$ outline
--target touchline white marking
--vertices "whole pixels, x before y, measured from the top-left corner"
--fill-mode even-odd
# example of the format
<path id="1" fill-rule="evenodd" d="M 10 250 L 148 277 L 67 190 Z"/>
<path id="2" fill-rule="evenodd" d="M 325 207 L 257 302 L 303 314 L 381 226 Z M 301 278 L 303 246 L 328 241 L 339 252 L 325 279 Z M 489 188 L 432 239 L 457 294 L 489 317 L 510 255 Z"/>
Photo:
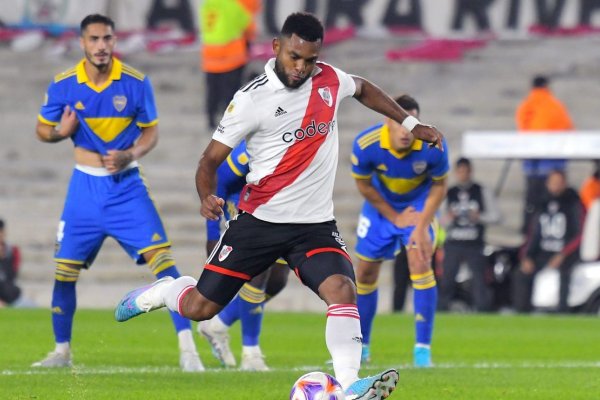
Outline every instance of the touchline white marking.
<path id="1" fill-rule="evenodd" d="M 134 374 L 161 374 L 170 373 L 174 374 L 183 373 L 178 367 L 120 367 L 116 366 L 94 367 L 86 367 L 82 365 L 69 369 L 65 368 L 55 369 L 49 369 L 31 368 L 19 370 L 0 370 L 0 375 L 5 376 L 48 375 L 58 375 L 68 371 L 70 374 L 91 375 Z M 580 368 L 600 368 L 600 361 L 552 361 L 544 362 L 537 361 L 533 362 L 509 363 L 498 362 L 492 363 L 483 362 L 470 364 L 466 363 L 443 363 L 435 364 L 433 369 L 544 369 L 557 368 L 561 369 Z M 296 372 L 326 370 L 330 368 L 325 365 L 308 365 L 286 368 L 271 368 L 269 372 L 261 372 L 262 374 L 272 372 Z M 209 368 L 204 373 L 238 373 L 243 372 L 237 369 Z M 369 365 L 361 370 L 378 370 L 389 368 L 389 365 Z M 403 370 L 415 368 L 406 364 L 394 367 Z"/>

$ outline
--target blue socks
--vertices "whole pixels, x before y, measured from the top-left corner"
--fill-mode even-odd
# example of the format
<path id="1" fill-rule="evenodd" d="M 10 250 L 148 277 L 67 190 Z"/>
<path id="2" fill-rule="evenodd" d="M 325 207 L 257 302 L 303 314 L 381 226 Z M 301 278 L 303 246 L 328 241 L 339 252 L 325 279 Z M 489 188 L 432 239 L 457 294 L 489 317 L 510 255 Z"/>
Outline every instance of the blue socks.
<path id="1" fill-rule="evenodd" d="M 230 326 L 239 319 L 242 325 L 242 344 L 245 346 L 258 346 L 262 323 L 265 300 L 266 296 L 264 290 L 252 286 L 247 283 L 243 285 L 238 294 L 218 315 L 219 318 L 225 325 Z"/>
<path id="2" fill-rule="evenodd" d="M 76 308 L 76 290 L 75 288 L 76 282 L 66 282 L 55 280 L 54 285 L 51 307 L 52 307 L 52 321 L 55 339 L 56 343 L 62 343 L 71 341 L 73 319 Z"/>
<path id="3" fill-rule="evenodd" d="M 218 316 L 225 325 L 229 327 L 238 320 L 240 319 L 241 315 L 241 306 L 240 304 L 241 300 L 238 294 L 230 302 L 229 304 L 222 309 Z"/>
<path id="4" fill-rule="evenodd" d="M 378 298 L 378 294 L 377 283 L 371 284 L 364 284 L 357 281 L 357 304 L 360 317 L 361 332 L 363 337 L 363 344 L 368 345 L 370 342 L 370 336 L 371 334 L 373 321 L 377 310 Z"/>
<path id="5" fill-rule="evenodd" d="M 431 345 L 437 299 L 437 288 L 435 278 L 432 270 L 425 273 L 416 275 L 411 274 L 412 285 L 414 290 L 414 306 L 415 324 L 416 344 Z"/>

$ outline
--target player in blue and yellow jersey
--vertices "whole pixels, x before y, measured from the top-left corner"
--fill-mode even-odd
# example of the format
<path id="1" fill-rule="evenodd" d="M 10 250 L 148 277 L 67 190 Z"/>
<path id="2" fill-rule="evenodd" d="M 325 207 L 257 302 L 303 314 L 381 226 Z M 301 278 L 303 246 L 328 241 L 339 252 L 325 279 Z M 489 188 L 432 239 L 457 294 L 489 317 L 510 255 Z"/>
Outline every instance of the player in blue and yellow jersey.
<path id="1" fill-rule="evenodd" d="M 374 126 L 360 133 L 354 141 L 352 159 L 352 173 L 360 192 L 366 200 L 358 220 L 356 253 L 359 260 L 357 271 L 358 304 L 363 338 L 363 362 L 370 359 L 370 343 L 372 324 L 376 312 L 378 296 L 378 279 L 382 260 L 393 259 L 403 246 L 407 252 L 410 275 L 414 292 L 414 306 L 416 333 L 416 342 L 414 350 L 414 362 L 417 367 L 431 367 L 431 342 L 437 298 L 436 282 L 431 265 L 435 227 L 435 215 L 446 194 L 446 176 L 449 169 L 445 140 L 442 149 L 432 147 L 413 137 L 412 132 L 388 118 L 385 123 Z M 419 104 L 410 96 L 404 95 L 394 100 L 415 118 L 419 116 Z"/>
<path id="2" fill-rule="evenodd" d="M 137 160 L 154 148 L 158 140 L 157 116 L 152 87 L 147 77 L 113 57 L 112 53 L 116 40 L 113 21 L 102 15 L 95 14 L 86 17 L 81 23 L 80 45 L 86 57 L 73 68 L 56 76 L 49 87 L 38 118 L 36 133 L 41 141 L 53 143 L 70 138 L 74 145 L 75 164 L 57 233 L 55 257 L 56 268 L 52 304 L 52 318 L 56 347 L 46 358 L 32 365 L 39 367 L 65 367 L 73 365 L 70 346 L 73 319 L 76 307 L 76 283 L 82 269 L 86 269 L 92 264 L 106 237 L 113 237 L 138 264 L 146 263 L 157 278 L 179 276 L 164 227 L 139 170 Z M 173 312 L 171 316 L 179 337 L 180 365 L 184 371 L 194 372 L 203 370 L 193 339 L 190 321 Z"/>
<path id="3" fill-rule="evenodd" d="M 198 332 L 206 337 L 211 345 L 214 354 L 224 366 L 231 367 L 236 366 L 236 360 L 230 348 L 228 330 L 237 320 L 241 321 L 243 351 L 240 368 L 244 370 L 255 371 L 264 371 L 268 370 L 261 350 L 259 346 L 259 338 L 262 325 L 263 312 L 265 303 L 279 293 L 286 285 L 289 272 L 286 262 L 280 261 L 264 273 L 259 275 L 243 285 L 236 297 L 217 315 L 209 320 L 203 321 L 198 324 Z M 225 200 L 223 220 L 227 221 L 236 216 L 240 192 L 246 183 L 246 176 L 249 172 L 248 159 L 245 141 L 242 141 L 229 155 L 217 170 L 217 182 L 216 195 Z M 207 220 L 206 224 L 207 232 L 207 254 L 211 254 L 221 237 L 221 219 L 217 220 Z"/>

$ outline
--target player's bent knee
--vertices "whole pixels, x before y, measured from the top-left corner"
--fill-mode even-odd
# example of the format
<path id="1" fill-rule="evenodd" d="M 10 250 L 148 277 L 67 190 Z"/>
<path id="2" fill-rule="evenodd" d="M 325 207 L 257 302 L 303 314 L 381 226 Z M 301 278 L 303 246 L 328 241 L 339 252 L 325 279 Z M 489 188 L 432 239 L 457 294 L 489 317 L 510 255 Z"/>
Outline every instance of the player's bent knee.
<path id="1" fill-rule="evenodd" d="M 329 277 L 323 281 L 319 287 L 319 295 L 328 305 L 333 304 L 356 304 L 356 287 L 352 279 L 347 276 L 339 274 L 329 276 Z"/>

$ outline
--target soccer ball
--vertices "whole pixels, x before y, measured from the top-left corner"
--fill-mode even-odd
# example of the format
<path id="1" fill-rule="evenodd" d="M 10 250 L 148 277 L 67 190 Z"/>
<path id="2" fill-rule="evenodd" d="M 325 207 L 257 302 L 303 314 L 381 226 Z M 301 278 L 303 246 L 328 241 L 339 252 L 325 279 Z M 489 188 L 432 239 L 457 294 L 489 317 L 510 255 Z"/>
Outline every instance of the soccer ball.
<path id="1" fill-rule="evenodd" d="M 345 400 L 345 394 L 343 389 L 339 382 L 332 376 L 322 372 L 310 372 L 300 377 L 293 385 L 290 395 L 290 400 Z"/>

